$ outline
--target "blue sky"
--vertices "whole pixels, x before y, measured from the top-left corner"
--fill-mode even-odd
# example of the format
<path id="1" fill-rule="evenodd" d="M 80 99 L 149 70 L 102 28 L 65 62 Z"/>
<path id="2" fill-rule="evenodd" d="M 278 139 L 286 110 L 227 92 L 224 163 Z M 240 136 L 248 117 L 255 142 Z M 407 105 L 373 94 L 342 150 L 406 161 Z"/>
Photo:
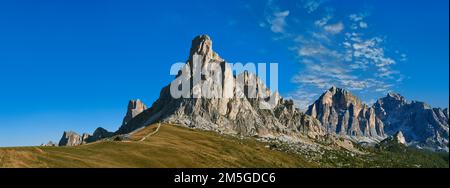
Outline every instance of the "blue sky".
<path id="1" fill-rule="evenodd" d="M 427 1 L 349 0 L 303 0 L 281 1 L 277 0 L 225 1 L 119 1 L 18 1 L 6 0 L 0 2 L 0 106 L 0 146 L 38 145 L 49 140 L 58 141 L 64 130 L 73 130 L 79 132 L 92 132 L 98 125 L 114 131 L 118 128 L 126 111 L 128 99 L 141 98 L 148 106 L 158 97 L 160 89 L 172 80 L 169 71 L 173 63 L 187 60 L 191 39 L 200 34 L 209 34 L 214 42 L 214 49 L 228 62 L 279 62 L 279 90 L 282 95 L 293 99 L 301 106 L 307 105 L 331 85 L 347 88 L 368 103 L 390 91 L 397 91 L 409 99 L 425 101 L 434 106 L 447 107 L 449 92 L 449 51 L 448 1 L 442 0 Z"/>

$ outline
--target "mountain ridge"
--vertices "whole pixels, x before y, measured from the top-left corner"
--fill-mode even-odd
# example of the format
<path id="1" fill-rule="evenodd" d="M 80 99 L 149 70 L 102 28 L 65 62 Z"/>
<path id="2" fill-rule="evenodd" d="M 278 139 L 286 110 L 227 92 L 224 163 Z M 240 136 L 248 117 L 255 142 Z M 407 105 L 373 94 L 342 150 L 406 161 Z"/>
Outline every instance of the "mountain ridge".
<path id="1" fill-rule="evenodd" d="M 159 97 L 149 109 L 138 99 L 129 101 L 127 112 L 119 129 L 113 133 L 103 132 L 109 136 L 126 135 L 154 123 L 161 122 L 181 125 L 186 127 L 214 131 L 224 134 L 246 137 L 257 137 L 283 140 L 289 142 L 301 141 L 306 138 L 319 140 L 328 134 L 339 137 L 348 138 L 356 142 L 380 142 L 385 139 L 400 131 L 404 134 L 407 143 L 413 143 L 417 137 L 391 120 L 397 118 L 391 114 L 400 108 L 407 113 L 408 109 L 419 109 L 420 115 L 432 117 L 432 122 L 437 125 L 430 129 L 421 129 L 421 131 L 430 132 L 438 130 L 436 134 L 431 133 L 418 140 L 416 145 L 438 150 L 444 150 L 448 152 L 448 109 L 432 108 L 422 102 L 408 102 L 402 95 L 395 93 L 389 93 L 371 106 L 365 104 L 357 97 L 347 90 L 333 86 L 322 94 L 314 103 L 310 105 L 305 113 L 296 108 L 292 100 L 283 99 L 276 91 L 272 93 L 256 75 L 246 72 L 235 75 L 225 60 L 220 57 L 212 48 L 212 39 L 206 35 L 200 35 L 193 39 L 189 55 L 184 67 L 180 70 L 173 83 L 177 83 L 183 87 L 186 82 L 190 83 L 188 93 L 189 98 L 174 98 L 171 94 L 171 83 L 162 89 Z M 216 83 L 212 74 L 202 74 L 199 85 L 193 85 L 195 79 L 192 75 L 196 66 L 204 67 L 222 66 L 221 74 L 224 82 Z M 202 92 L 201 83 L 210 86 L 218 97 L 206 98 L 195 98 L 194 95 Z M 74 138 L 65 138 L 64 134 L 62 139 L 71 140 L 76 144 L 85 144 L 83 137 L 72 134 Z M 267 98 L 275 99 L 271 109 L 262 109 L 260 105 L 267 105 Z M 256 97 L 251 97 L 248 88 L 256 88 Z M 234 83 L 242 79 L 244 87 L 239 87 Z M 185 78 L 181 76 L 186 73 L 191 76 Z M 200 65 L 194 64 L 198 58 Z"/>

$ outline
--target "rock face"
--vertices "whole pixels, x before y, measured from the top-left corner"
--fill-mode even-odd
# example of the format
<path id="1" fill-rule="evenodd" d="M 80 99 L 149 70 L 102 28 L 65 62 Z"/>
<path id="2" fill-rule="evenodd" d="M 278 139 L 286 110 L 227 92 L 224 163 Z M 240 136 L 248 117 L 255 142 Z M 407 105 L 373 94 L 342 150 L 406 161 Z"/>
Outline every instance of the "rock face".
<path id="1" fill-rule="evenodd" d="M 65 131 L 63 134 L 62 138 L 60 140 L 58 145 L 61 146 L 77 146 L 83 144 L 83 137 L 72 131 Z"/>
<path id="2" fill-rule="evenodd" d="M 94 132 L 92 136 L 89 136 L 88 141 L 89 142 L 93 142 L 106 138 L 108 138 L 114 135 L 114 133 L 112 132 L 110 132 L 105 129 L 101 127 L 97 128 Z"/>
<path id="3" fill-rule="evenodd" d="M 384 131 L 384 123 L 377 117 L 376 117 L 374 108 L 362 103 L 359 99 L 346 90 L 334 87 L 332 87 L 327 91 L 317 100 L 313 104 L 308 107 L 307 114 L 314 118 L 317 118 L 328 133 L 349 136 L 355 138 L 360 138 L 364 137 L 376 140 L 380 140 L 386 137 Z"/>
<path id="4" fill-rule="evenodd" d="M 393 136 L 393 140 L 400 144 L 405 145 L 407 144 L 405 137 L 404 137 L 402 132 L 400 131 L 399 131 Z"/>
<path id="5" fill-rule="evenodd" d="M 397 147 L 400 146 L 408 146 L 408 144 L 406 140 L 401 131 L 399 131 L 393 135 L 390 136 L 383 140 L 375 146 L 375 147 L 386 150 L 396 150 L 401 149 L 403 150 L 407 148 L 405 147 Z"/>
<path id="6" fill-rule="evenodd" d="M 171 95 L 171 85 L 164 87 L 161 92 L 158 100 L 149 108 L 120 127 L 116 134 L 125 134 L 158 121 L 174 123 L 196 128 L 215 131 L 227 134 L 246 136 L 298 138 L 303 136 L 316 137 L 326 134 L 318 121 L 303 113 L 293 106 L 293 102 L 282 99 L 277 93 L 271 93 L 259 78 L 249 72 L 244 72 L 235 76 L 229 66 L 212 48 L 212 41 L 208 36 L 202 35 L 193 39 L 189 57 L 185 65 L 172 83 L 177 83 L 188 88 L 185 93 L 188 97 L 182 97 L 176 98 Z M 198 67 L 205 71 L 198 77 L 192 76 L 187 78 L 181 75 L 189 74 L 193 76 Z M 199 93 L 204 93 L 205 89 L 209 91 L 210 97 L 196 97 Z M 212 67 L 221 66 L 221 72 L 208 71 Z M 222 83 L 215 80 L 218 76 L 222 77 Z M 238 81 L 243 82 L 243 86 L 236 84 Z M 186 83 L 190 83 L 190 87 L 186 87 Z M 267 102 L 270 98 L 274 103 Z M 269 106 L 274 108 L 263 108 Z M 256 88 L 254 90 L 248 88 Z"/>
<path id="7" fill-rule="evenodd" d="M 81 135 L 77 134 L 76 132 L 70 131 L 66 131 L 64 132 L 62 137 L 59 142 L 58 146 L 76 146 L 80 145 L 97 141 L 106 138 L 113 136 L 114 133 L 110 132 L 109 132 L 105 129 L 101 127 L 99 127 L 94 131 L 93 135 L 92 135 L 85 133 Z"/>
<path id="8" fill-rule="evenodd" d="M 423 102 L 413 101 L 414 102 L 409 102 L 401 95 L 394 93 L 389 93 L 386 97 L 379 99 L 374 105 L 376 114 L 384 123 L 386 132 L 391 135 L 399 131 L 403 132 L 406 139 L 416 145 L 426 148 L 437 150 L 443 150 L 448 151 L 449 130 L 448 115 L 448 109 L 434 108 Z"/>
<path id="9" fill-rule="evenodd" d="M 138 100 L 130 100 L 128 104 L 128 107 L 127 112 L 123 120 L 122 126 L 126 124 L 132 119 L 142 112 L 147 109 L 146 105 L 143 103 L 142 103 L 140 99 L 136 99 Z"/>

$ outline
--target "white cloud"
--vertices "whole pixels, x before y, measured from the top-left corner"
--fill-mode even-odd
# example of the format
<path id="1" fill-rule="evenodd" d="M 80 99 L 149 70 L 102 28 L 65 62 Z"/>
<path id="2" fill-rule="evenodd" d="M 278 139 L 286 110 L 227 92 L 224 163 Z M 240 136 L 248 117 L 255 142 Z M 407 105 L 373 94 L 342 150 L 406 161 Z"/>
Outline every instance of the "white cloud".
<path id="1" fill-rule="evenodd" d="M 285 31 L 286 21 L 286 17 L 289 16 L 290 11 L 286 10 L 287 11 L 275 12 L 274 12 L 272 16 L 268 19 L 268 23 L 270 24 L 270 28 L 272 32 L 277 33 L 282 33 Z"/>
<path id="2" fill-rule="evenodd" d="M 352 23 L 350 27 L 350 28 L 354 30 L 359 29 L 359 28 L 364 29 L 368 28 L 368 23 L 364 21 L 364 20 L 367 15 L 367 13 L 363 14 L 364 13 L 360 13 L 358 14 L 351 14 L 349 17 L 349 18 Z"/>
<path id="3" fill-rule="evenodd" d="M 294 83 L 301 84 L 305 84 L 312 85 L 321 89 L 326 89 L 332 86 L 330 80 L 327 78 L 320 77 L 315 75 L 308 75 L 304 74 L 306 75 L 296 75 L 293 80 Z"/>
<path id="4" fill-rule="evenodd" d="M 361 14 L 353 14 L 349 15 L 350 20 L 356 22 L 362 21 L 364 18 L 365 17 Z"/>
<path id="5" fill-rule="evenodd" d="M 361 21 L 359 24 L 359 27 L 362 28 L 367 28 L 368 26 L 369 25 L 365 22 Z"/>
<path id="6" fill-rule="evenodd" d="M 310 13 L 311 13 L 317 10 L 320 6 L 320 5 L 324 3 L 324 0 L 304 0 L 304 2 L 303 6 L 309 14 Z"/>
<path id="7" fill-rule="evenodd" d="M 297 88 L 295 91 L 288 94 L 289 96 L 288 98 L 293 100 L 295 105 L 300 108 L 301 111 L 306 111 L 309 105 L 311 104 L 317 99 L 318 95 L 318 94 L 307 92 L 309 91 L 304 90 L 301 88 Z"/>
<path id="8" fill-rule="evenodd" d="M 302 28 L 294 28 L 295 21 L 289 17 L 291 12 L 287 10 L 282 12 L 275 4 L 271 10 L 270 14 L 266 14 L 266 24 L 264 27 L 270 28 L 272 32 L 282 34 L 281 40 L 286 40 L 296 43 L 288 48 L 295 52 L 302 69 L 292 78 L 292 82 L 298 86 L 298 89 L 289 94 L 300 107 L 304 109 L 315 100 L 315 94 L 319 94 L 330 87 L 335 86 L 361 93 L 368 92 L 384 92 L 392 90 L 392 88 L 403 81 L 404 77 L 401 73 L 393 68 L 399 58 L 406 59 L 407 56 L 397 52 L 395 57 L 390 56 L 386 48 L 384 38 L 366 32 L 365 28 L 368 28 L 369 23 L 365 20 L 368 14 L 352 14 L 345 17 L 337 17 L 330 11 L 326 11 L 326 7 L 320 10 L 324 13 L 320 19 L 309 19 L 302 18 Z M 302 2 L 308 13 L 315 12 L 324 1 L 310 1 L 304 0 Z M 287 17 L 292 24 L 287 27 Z M 333 22 L 334 19 L 339 19 L 342 21 Z M 333 7 L 328 7 L 331 11 Z M 350 30 L 345 30 L 347 26 Z"/>
<path id="9" fill-rule="evenodd" d="M 321 27 L 322 27 L 327 24 L 332 17 L 329 15 L 326 16 L 321 19 L 317 20 L 314 22 L 316 26 Z"/>
<path id="10" fill-rule="evenodd" d="M 360 59 L 368 61 L 380 69 L 397 63 L 396 62 L 395 60 L 385 55 L 384 48 L 380 45 L 383 41 L 381 38 L 377 37 L 365 40 L 357 36 L 355 38 L 355 35 L 351 35 L 351 37 L 347 39 L 353 42 L 352 47 L 353 57 L 357 59 Z M 386 72 L 388 71 L 384 71 L 382 72 Z"/>
<path id="11" fill-rule="evenodd" d="M 344 24 L 341 22 L 337 22 L 339 23 L 324 26 L 324 30 L 328 32 L 329 33 L 333 34 L 337 34 L 341 32 L 344 28 Z"/>

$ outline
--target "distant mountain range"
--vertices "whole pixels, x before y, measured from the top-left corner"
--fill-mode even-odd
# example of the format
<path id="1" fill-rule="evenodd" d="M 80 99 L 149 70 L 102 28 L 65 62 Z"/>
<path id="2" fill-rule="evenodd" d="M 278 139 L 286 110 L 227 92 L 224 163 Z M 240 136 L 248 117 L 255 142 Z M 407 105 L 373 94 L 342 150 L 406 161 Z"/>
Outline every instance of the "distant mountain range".
<path id="1" fill-rule="evenodd" d="M 99 127 L 92 135 L 87 134 L 79 135 L 73 132 L 65 132 L 58 146 L 73 146 L 97 141 L 103 139 L 125 139 L 131 134 L 157 122 L 176 124 L 187 127 L 214 131 L 224 134 L 242 137 L 257 137 L 263 139 L 277 140 L 288 143 L 304 142 L 308 140 L 321 140 L 330 136 L 347 139 L 358 143 L 378 143 L 388 139 L 406 140 L 402 144 L 438 151 L 448 151 L 449 127 L 449 109 L 433 108 L 422 102 L 408 102 L 400 94 L 391 93 L 380 99 L 374 105 L 369 106 L 345 89 L 333 87 L 326 91 L 304 113 L 296 108 L 292 100 L 287 100 L 279 96 L 278 92 L 272 93 L 256 75 L 246 72 L 235 76 L 226 63 L 212 48 L 212 41 L 208 36 L 202 35 L 193 39 L 189 57 L 185 65 L 193 69 L 193 56 L 202 57 L 201 66 L 205 67 L 214 64 L 224 67 L 222 75 L 224 79 L 219 90 L 221 96 L 225 96 L 232 92 L 232 96 L 215 98 L 173 98 L 170 94 L 170 85 L 163 88 L 158 98 L 149 109 L 139 100 L 129 102 L 128 110 L 121 126 L 114 134 Z M 242 79 L 246 87 L 256 87 L 258 92 L 269 93 L 276 101 L 272 108 L 261 108 L 261 105 L 267 105 L 268 97 L 251 97 L 239 87 L 232 85 L 238 79 Z M 212 75 L 202 75 L 201 84 L 211 83 Z M 193 85 L 189 91 L 191 95 L 198 86 Z M 243 92 L 245 97 L 238 96 Z"/>
<path id="2" fill-rule="evenodd" d="M 434 150 L 443 150 L 448 152 L 449 128 L 449 112 L 448 108 L 444 109 L 431 107 L 425 103 L 415 101 L 409 102 L 399 94 L 395 93 L 388 93 L 386 97 L 381 98 L 372 106 L 365 105 L 356 97 L 349 92 L 343 89 L 332 87 L 308 108 L 306 114 L 318 119 L 326 130 L 329 133 L 348 137 L 358 142 L 369 141 L 379 142 L 388 137 L 400 132 L 404 135 L 407 144 L 423 148 Z"/>

